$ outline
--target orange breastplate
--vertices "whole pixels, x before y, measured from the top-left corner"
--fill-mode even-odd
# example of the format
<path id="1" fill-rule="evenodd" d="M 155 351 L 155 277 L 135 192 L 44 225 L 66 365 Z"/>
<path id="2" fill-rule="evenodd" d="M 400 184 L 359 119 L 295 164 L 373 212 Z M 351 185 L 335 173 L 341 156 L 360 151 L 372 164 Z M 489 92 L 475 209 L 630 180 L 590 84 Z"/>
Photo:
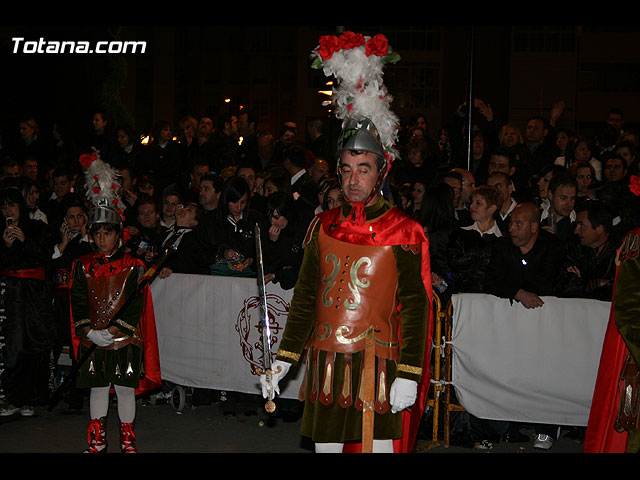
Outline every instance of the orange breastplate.
<path id="1" fill-rule="evenodd" d="M 109 323 L 126 301 L 125 289 L 128 280 L 132 272 L 133 268 L 127 268 L 119 273 L 107 276 L 96 277 L 92 276 L 87 276 L 89 319 L 91 324 L 91 328 L 95 330 L 100 330 L 106 328 Z M 140 335 L 139 328 L 136 327 L 134 336 L 124 336 L 106 349 L 115 349 L 120 348 L 130 343 L 140 344 Z M 86 345 L 92 344 L 89 340 L 83 339 Z"/>
<path id="2" fill-rule="evenodd" d="M 320 257 L 319 276 L 315 317 L 315 330 L 310 343 L 317 349 L 333 352 L 352 353 L 364 350 L 366 341 L 365 335 L 371 326 L 374 332 L 376 347 L 376 355 L 383 358 L 398 360 L 398 334 L 399 318 L 397 289 L 398 275 L 395 257 L 392 246 L 374 246 L 360 245 L 342 242 L 331 237 L 320 228 L 318 241 Z"/>

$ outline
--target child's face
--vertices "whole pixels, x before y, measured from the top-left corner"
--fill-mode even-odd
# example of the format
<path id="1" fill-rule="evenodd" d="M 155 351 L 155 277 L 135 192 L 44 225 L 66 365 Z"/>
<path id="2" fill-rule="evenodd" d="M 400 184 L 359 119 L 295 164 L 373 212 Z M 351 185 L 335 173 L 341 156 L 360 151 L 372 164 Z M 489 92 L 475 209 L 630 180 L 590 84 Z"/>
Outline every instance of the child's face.
<path id="1" fill-rule="evenodd" d="M 93 234 L 93 238 L 95 246 L 98 252 L 102 254 L 108 254 L 114 251 L 116 247 L 118 239 L 118 234 L 113 230 L 102 227 Z"/>

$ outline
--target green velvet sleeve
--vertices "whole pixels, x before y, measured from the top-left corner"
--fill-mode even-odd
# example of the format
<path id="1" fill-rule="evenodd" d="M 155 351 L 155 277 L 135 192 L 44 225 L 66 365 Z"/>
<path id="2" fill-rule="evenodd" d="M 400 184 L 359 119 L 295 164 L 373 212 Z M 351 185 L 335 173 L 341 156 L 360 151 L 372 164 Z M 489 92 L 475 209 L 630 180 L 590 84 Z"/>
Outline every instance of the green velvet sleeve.
<path id="1" fill-rule="evenodd" d="M 393 250 L 396 257 L 398 273 L 398 293 L 401 306 L 401 341 L 400 354 L 398 363 L 397 376 L 421 382 L 422 368 L 426 346 L 425 341 L 428 329 L 428 317 L 430 305 L 427 292 L 422 279 L 422 252 L 414 252 L 395 245 Z"/>
<path id="2" fill-rule="evenodd" d="M 620 264 L 617 276 L 615 291 L 613 297 L 613 306 L 615 322 L 617 327 L 636 363 L 640 364 L 640 290 L 638 287 L 640 283 L 640 258 L 637 257 L 632 259 L 627 259 Z"/>
<path id="3" fill-rule="evenodd" d="M 318 232 L 322 225 L 318 221 L 311 239 L 305 247 L 302 263 L 294 290 L 286 325 L 278 350 L 277 359 L 296 365 L 301 357 L 307 342 L 313 331 L 315 313 L 316 293 L 319 265 Z"/>

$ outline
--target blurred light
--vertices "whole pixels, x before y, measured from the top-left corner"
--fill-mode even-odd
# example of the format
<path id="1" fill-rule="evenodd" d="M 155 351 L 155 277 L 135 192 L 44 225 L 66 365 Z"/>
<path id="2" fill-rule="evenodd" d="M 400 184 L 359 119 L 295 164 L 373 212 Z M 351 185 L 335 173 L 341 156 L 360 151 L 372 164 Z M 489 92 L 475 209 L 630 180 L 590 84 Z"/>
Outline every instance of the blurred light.
<path id="1" fill-rule="evenodd" d="M 146 145 L 150 142 L 150 135 L 142 135 L 141 138 L 141 144 Z"/>
<path id="2" fill-rule="evenodd" d="M 230 103 L 231 101 L 231 99 L 229 98 L 227 98 L 223 101 L 226 103 Z"/>

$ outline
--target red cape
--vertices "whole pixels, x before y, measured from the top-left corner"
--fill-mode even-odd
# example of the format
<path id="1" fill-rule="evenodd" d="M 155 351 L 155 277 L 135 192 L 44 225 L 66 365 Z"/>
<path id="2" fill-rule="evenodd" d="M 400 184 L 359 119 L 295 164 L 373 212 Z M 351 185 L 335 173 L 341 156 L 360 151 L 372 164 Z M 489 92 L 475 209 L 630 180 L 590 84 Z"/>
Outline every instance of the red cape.
<path id="1" fill-rule="evenodd" d="M 620 374 L 627 355 L 628 349 L 616 326 L 613 303 L 612 303 L 609 320 L 605 334 L 592 400 L 584 444 L 584 453 L 625 453 L 628 433 L 624 432 L 620 433 L 615 430 L 614 426 L 618 411 L 620 398 L 619 387 Z"/>
<path id="2" fill-rule="evenodd" d="M 160 388 L 162 383 L 161 376 L 157 335 L 151 291 L 147 284 L 140 294 L 144 295 L 144 304 L 143 311 L 140 321 L 140 328 L 144 344 L 143 352 L 144 370 L 144 378 L 140 379 L 139 386 L 136 390 L 136 395 Z M 126 268 L 140 266 L 145 267 L 144 262 L 125 253 L 121 259 L 98 266 L 91 261 L 97 256 L 91 252 L 78 258 L 88 272 L 91 267 L 92 275 L 100 277 L 116 274 Z M 72 341 L 74 354 L 78 354 L 79 338 L 75 333 L 72 313 L 70 311 Z"/>
<path id="3" fill-rule="evenodd" d="M 397 208 L 392 208 L 379 217 L 373 222 L 359 225 L 341 218 L 341 208 L 335 208 L 319 214 L 315 219 L 321 221 L 326 233 L 334 238 L 350 243 L 384 246 L 395 245 L 415 245 L 420 244 L 422 248 L 422 278 L 430 303 L 427 334 L 421 381 L 418 386 L 417 399 L 412 408 L 402 411 L 402 437 L 394 440 L 394 453 L 412 453 L 415 449 L 417 434 L 427 400 L 431 377 L 430 368 L 431 347 L 433 334 L 433 297 L 430 267 L 429 244 L 422 228 L 419 223 Z M 361 452 L 362 445 L 358 442 L 346 442 L 342 452 L 349 453 L 356 453 Z M 309 232 L 313 232 L 314 224 L 309 227 Z"/>

